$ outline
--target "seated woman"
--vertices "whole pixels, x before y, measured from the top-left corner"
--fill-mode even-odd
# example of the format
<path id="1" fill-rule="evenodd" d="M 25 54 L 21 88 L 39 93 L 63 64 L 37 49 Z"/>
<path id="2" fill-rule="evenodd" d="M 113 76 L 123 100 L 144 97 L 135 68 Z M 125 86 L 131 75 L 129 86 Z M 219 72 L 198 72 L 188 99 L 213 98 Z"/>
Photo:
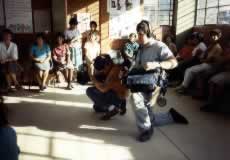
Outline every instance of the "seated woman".
<path id="1" fill-rule="evenodd" d="M 182 61 L 191 59 L 192 57 L 192 53 L 195 47 L 196 47 L 193 40 L 194 40 L 193 37 L 189 37 L 186 41 L 186 43 L 184 45 L 179 51 L 176 57 L 178 61 Z"/>
<path id="2" fill-rule="evenodd" d="M 190 85 L 194 79 L 201 75 L 203 75 L 203 73 L 207 73 L 212 74 L 210 73 L 215 73 L 217 69 L 219 66 L 220 59 L 221 59 L 223 55 L 223 51 L 222 48 L 219 43 L 219 39 L 221 38 L 221 31 L 217 29 L 213 29 L 215 30 L 210 31 L 210 44 L 207 50 L 207 54 L 203 59 L 203 55 L 200 59 L 202 63 L 198 65 L 196 65 L 187 69 L 185 73 L 184 79 L 181 85 L 177 90 L 178 93 L 183 94 L 187 93 L 190 86 Z"/>
<path id="3" fill-rule="evenodd" d="M 165 35 L 163 42 L 168 46 L 172 53 L 176 56 L 177 54 L 177 48 L 175 44 L 174 42 L 173 44 L 173 37 L 171 35 L 167 35 L 166 37 Z"/>
<path id="4" fill-rule="evenodd" d="M 179 81 L 175 84 L 178 85 L 179 85 L 183 79 L 184 75 L 186 69 L 195 65 L 197 65 L 201 63 L 201 60 L 205 54 L 207 48 L 203 41 L 203 35 L 199 33 L 195 32 L 189 37 L 187 45 L 181 49 L 179 53 L 176 58 L 179 62 L 178 67 L 171 71 L 170 74 L 170 80 L 177 80 Z"/>
<path id="5" fill-rule="evenodd" d="M 95 32 L 90 32 L 89 36 L 89 40 L 85 43 L 84 50 L 85 59 L 88 69 L 88 73 L 91 78 L 93 74 L 93 62 L 96 57 L 100 55 L 100 45 L 97 40 L 97 33 Z"/>
<path id="6" fill-rule="evenodd" d="M 36 77 L 39 84 L 40 90 L 42 91 L 46 89 L 46 83 L 49 72 L 51 65 L 50 61 L 51 57 L 51 51 L 49 45 L 44 42 L 44 38 L 43 34 L 39 33 L 36 37 L 36 42 L 32 47 L 31 52 L 31 56 L 33 63 L 34 61 L 34 66 L 36 70 Z"/>
<path id="7" fill-rule="evenodd" d="M 10 90 L 11 90 L 11 81 L 14 84 L 16 89 L 22 89 L 22 88 L 18 82 L 16 76 L 18 69 L 17 61 L 18 59 L 18 49 L 16 44 L 11 41 L 12 39 L 12 34 L 13 34 L 9 29 L 5 29 L 3 32 L 3 42 L 0 42 L 0 72 L 6 77 L 7 83 L 7 89 Z"/>
<path id="8" fill-rule="evenodd" d="M 128 68 L 130 68 L 133 64 L 134 66 L 135 58 L 139 48 L 139 44 L 136 42 L 137 38 L 137 35 L 135 33 L 131 33 L 129 36 L 129 40 L 128 41 L 125 45 L 123 49 L 122 55 L 123 55 L 122 57 L 124 58 L 124 62 L 123 65 Z"/>
<path id="9" fill-rule="evenodd" d="M 73 70 L 74 68 L 72 63 L 70 59 L 70 53 L 68 45 L 63 43 L 64 41 L 64 34 L 60 33 L 58 33 L 57 36 L 57 42 L 56 46 L 53 50 L 52 54 L 52 58 L 54 63 L 54 69 L 56 76 L 58 71 L 65 72 L 64 75 L 65 78 L 68 83 L 67 88 L 67 89 L 71 90 L 72 89 L 72 85 L 71 85 L 73 74 Z"/>
<path id="10" fill-rule="evenodd" d="M 0 155 L 1 159 L 6 160 L 18 160 L 19 154 L 19 149 L 17 143 L 17 136 L 15 130 L 11 127 L 9 126 L 7 113 L 8 109 L 7 108 L 4 104 L 3 102 L 3 98 L 1 96 L 0 99 Z"/>

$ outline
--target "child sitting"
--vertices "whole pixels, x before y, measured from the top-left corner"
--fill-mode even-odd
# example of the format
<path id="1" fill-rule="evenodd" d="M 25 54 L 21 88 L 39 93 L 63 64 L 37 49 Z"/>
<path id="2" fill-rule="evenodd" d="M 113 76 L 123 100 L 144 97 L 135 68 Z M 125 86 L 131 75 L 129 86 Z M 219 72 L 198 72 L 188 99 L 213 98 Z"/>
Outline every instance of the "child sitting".
<path id="1" fill-rule="evenodd" d="M 135 62 L 135 57 L 137 52 L 139 48 L 139 44 L 136 42 L 136 38 L 137 38 L 135 33 L 131 33 L 129 36 L 129 40 L 125 45 L 123 49 L 123 55 L 122 53 L 124 60 L 124 61 L 123 65 L 128 68 L 130 68 L 133 64 L 134 60 Z"/>

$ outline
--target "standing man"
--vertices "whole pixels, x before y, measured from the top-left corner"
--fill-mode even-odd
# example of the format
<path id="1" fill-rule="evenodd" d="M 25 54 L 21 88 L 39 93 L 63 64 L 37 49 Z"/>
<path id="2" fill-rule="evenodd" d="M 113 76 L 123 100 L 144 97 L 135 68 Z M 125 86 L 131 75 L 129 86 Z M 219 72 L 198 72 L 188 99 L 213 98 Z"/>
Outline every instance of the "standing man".
<path id="1" fill-rule="evenodd" d="M 150 93 L 142 92 L 132 93 L 131 98 L 131 105 L 133 106 L 136 118 L 137 126 L 140 132 L 139 136 L 137 138 L 138 141 L 143 142 L 147 141 L 152 138 L 154 126 L 158 126 L 175 122 L 177 123 L 188 124 L 188 120 L 180 114 L 174 109 L 170 109 L 169 112 L 157 114 L 153 114 L 152 109 L 153 105 L 156 105 L 151 103 L 154 98 L 160 94 L 158 93 L 154 93 L 160 91 L 156 89 L 154 92 Z M 153 70 L 160 67 L 161 68 L 167 70 L 175 68 L 177 65 L 177 61 L 173 54 L 165 44 L 152 38 L 151 35 L 151 29 L 148 21 L 143 20 L 138 24 L 136 29 L 138 34 L 138 40 L 141 47 L 137 55 L 136 62 L 134 68 L 144 68 L 146 71 Z"/>

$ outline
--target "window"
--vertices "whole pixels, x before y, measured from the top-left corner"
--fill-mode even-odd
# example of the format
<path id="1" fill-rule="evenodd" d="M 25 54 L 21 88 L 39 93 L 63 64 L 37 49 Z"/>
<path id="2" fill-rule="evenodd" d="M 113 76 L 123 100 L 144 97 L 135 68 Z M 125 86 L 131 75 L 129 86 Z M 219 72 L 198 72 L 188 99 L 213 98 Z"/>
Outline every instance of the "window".
<path id="1" fill-rule="evenodd" d="M 144 16 L 148 19 L 155 25 L 157 26 L 162 25 L 172 25 L 173 9 L 173 0 L 144 0 Z"/>
<path id="2" fill-rule="evenodd" d="M 230 24 L 230 0 L 197 0 L 197 10 L 196 25 L 213 24 Z"/>

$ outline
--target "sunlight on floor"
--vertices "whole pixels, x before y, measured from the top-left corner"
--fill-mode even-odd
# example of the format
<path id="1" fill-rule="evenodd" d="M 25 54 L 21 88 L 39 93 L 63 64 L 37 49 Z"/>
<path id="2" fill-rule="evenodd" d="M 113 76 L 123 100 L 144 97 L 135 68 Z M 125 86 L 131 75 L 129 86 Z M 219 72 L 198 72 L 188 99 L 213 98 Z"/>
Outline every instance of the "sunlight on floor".
<path id="1" fill-rule="evenodd" d="M 30 103 L 34 103 L 49 104 L 53 104 L 59 106 L 68 106 L 72 107 L 87 108 L 92 108 L 92 104 L 90 103 L 86 103 L 74 102 L 66 101 L 50 100 L 40 99 L 30 98 L 14 97 L 4 97 L 5 101 L 6 104 L 10 103 L 12 104 L 24 102 Z M 45 106 L 44 104 L 43 106 Z"/>
<path id="2" fill-rule="evenodd" d="M 121 146 L 112 144 L 107 144 L 104 140 L 91 138 L 80 136 L 78 136 L 63 132 L 52 132 L 40 130 L 35 127 L 15 127 L 18 135 L 18 143 L 20 147 L 21 153 L 20 160 L 55 160 L 53 159 L 62 160 L 90 160 L 94 159 L 103 160 L 108 160 L 108 159 L 112 160 L 119 159 L 130 160 L 134 159 L 128 147 Z M 95 126 L 91 126 L 83 125 L 80 127 L 87 128 L 98 128 Z M 116 129 L 110 128 L 106 128 L 109 129 L 114 130 Z"/>

